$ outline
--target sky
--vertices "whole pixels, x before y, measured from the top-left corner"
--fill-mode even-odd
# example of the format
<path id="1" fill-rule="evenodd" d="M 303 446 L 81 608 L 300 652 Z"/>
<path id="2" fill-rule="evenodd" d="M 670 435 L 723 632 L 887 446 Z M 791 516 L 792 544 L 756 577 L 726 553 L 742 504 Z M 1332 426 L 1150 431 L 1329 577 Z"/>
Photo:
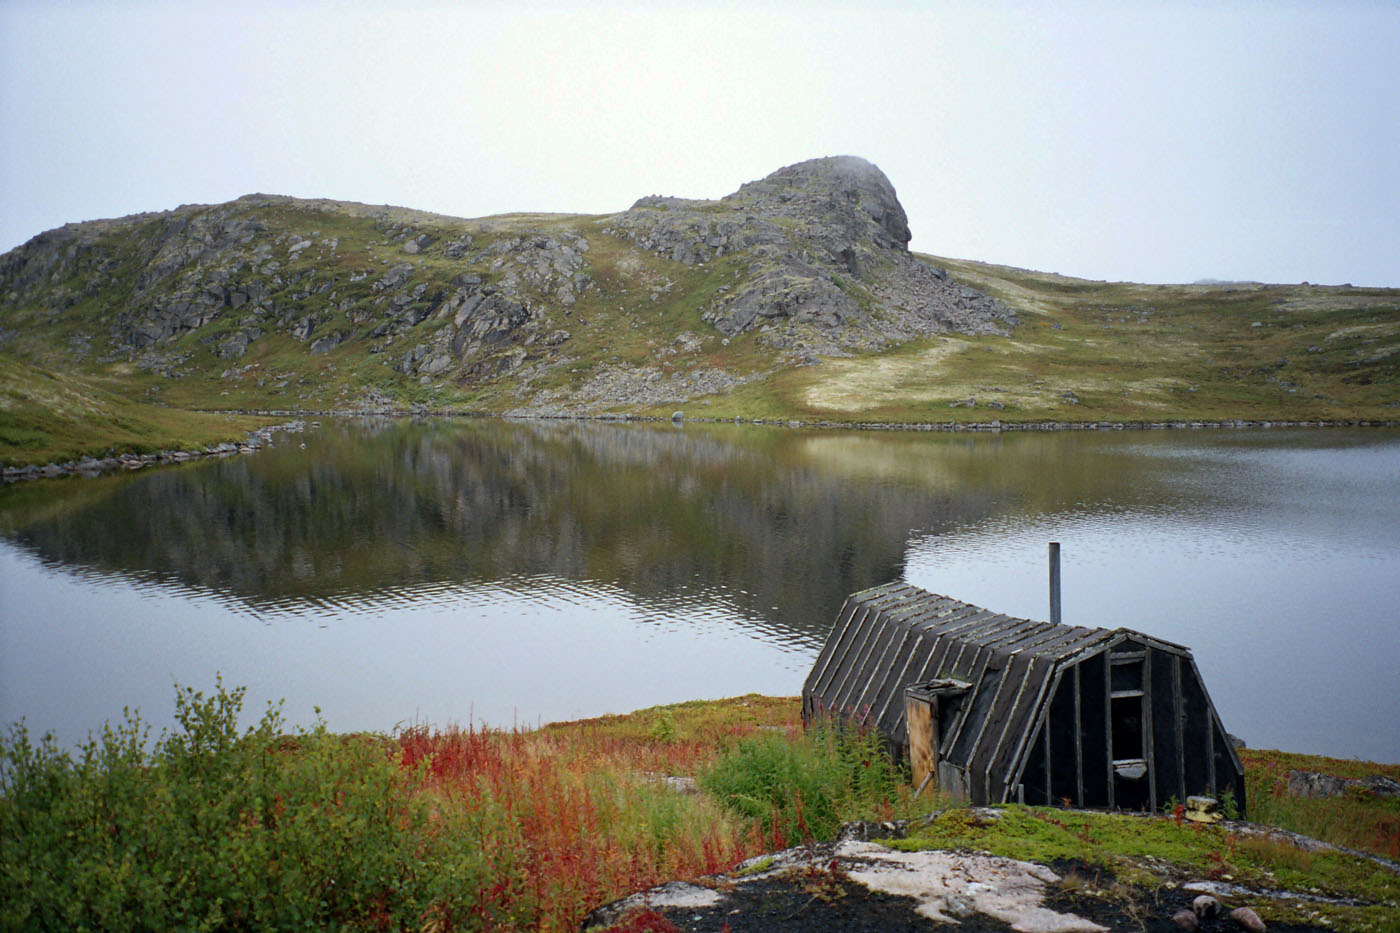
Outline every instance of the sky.
<path id="1" fill-rule="evenodd" d="M 471 218 L 512 211 L 615 212 L 648 194 L 715 198 L 787 164 L 825 155 L 863 155 L 890 176 L 909 217 L 914 250 L 1098 279 L 1169 283 L 1208 279 L 1400 285 L 1400 2 L 944 3 L 682 3 L 210 2 L 0 0 L 0 252 L 66 222 L 225 201 L 254 191 L 398 205 Z"/>

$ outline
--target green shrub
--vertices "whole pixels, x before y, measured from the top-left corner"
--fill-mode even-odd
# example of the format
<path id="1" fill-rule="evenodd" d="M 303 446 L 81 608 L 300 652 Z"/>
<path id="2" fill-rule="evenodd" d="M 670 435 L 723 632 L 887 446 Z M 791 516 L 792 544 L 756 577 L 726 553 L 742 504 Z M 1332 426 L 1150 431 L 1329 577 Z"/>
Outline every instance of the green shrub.
<path id="1" fill-rule="evenodd" d="M 383 738 L 331 735 L 322 726 L 285 737 L 280 712 L 270 705 L 258 724 L 240 734 L 237 726 L 244 690 L 226 691 L 220 683 L 213 697 L 177 687 L 177 731 L 163 736 L 148 753 L 147 729 L 133 713 L 81 747 L 75 758 L 46 736 L 36 745 L 20 723 L 0 745 L 0 929 L 193 929 L 420 926 L 429 920 L 449 925 L 472 916 L 493 923 L 491 891 L 495 870 L 461 814 L 429 812 L 429 797 L 409 792 L 421 773 L 400 768 Z"/>
<path id="2" fill-rule="evenodd" d="M 833 838 L 844 820 L 883 817 L 898 798 L 905 779 L 898 768 L 883 752 L 878 734 L 871 730 L 856 731 L 822 727 L 813 729 L 798 741 L 773 732 L 745 741 L 723 757 L 700 780 L 701 787 L 739 815 L 761 821 L 766 833 L 776 828 L 786 840 Z"/>

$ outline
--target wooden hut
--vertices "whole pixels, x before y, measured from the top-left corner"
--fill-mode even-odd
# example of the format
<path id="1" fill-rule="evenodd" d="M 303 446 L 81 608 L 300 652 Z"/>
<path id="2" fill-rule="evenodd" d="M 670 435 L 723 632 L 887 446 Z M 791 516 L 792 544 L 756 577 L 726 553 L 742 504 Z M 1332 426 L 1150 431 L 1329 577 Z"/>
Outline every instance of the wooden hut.
<path id="1" fill-rule="evenodd" d="M 847 600 L 803 687 L 804 722 L 827 716 L 875 726 L 895 754 L 909 755 L 911 727 L 921 749 L 913 764 L 916 783 L 927 772 L 944 793 L 978 804 L 1012 802 L 1158 811 L 1169 801 L 1231 792 L 1241 814 L 1246 800 L 1242 767 L 1187 648 L 1126 629 L 1096 629 L 1012 618 L 898 582 L 855 593 Z"/>

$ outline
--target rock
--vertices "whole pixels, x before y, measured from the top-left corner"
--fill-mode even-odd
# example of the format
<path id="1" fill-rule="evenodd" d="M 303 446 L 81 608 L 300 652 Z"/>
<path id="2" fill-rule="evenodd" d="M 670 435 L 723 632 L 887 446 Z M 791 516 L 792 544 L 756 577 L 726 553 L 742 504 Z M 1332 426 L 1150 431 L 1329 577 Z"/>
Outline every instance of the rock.
<path id="1" fill-rule="evenodd" d="M 1189 796 L 1185 804 L 1185 818 L 1194 822 L 1211 823 L 1218 822 L 1222 819 L 1219 809 L 1219 803 L 1215 798 L 1204 796 Z"/>
<path id="2" fill-rule="evenodd" d="M 456 260 L 462 258 L 470 249 L 472 245 L 473 239 L 470 235 L 462 235 L 445 246 L 443 252 L 445 258 Z"/>
<path id="3" fill-rule="evenodd" d="M 973 289 L 951 283 L 944 272 L 915 259 L 907 251 L 909 236 L 906 216 L 887 177 L 874 164 L 852 157 L 833 157 L 790 165 L 715 202 L 655 197 L 641 198 L 630 210 L 611 218 L 605 232 L 631 240 L 641 247 L 686 264 L 703 264 L 727 253 L 744 252 L 749 260 L 749 276 L 720 291 L 702 316 L 727 338 L 758 329 L 774 347 L 824 353 L 885 346 L 891 342 L 950 331 L 977 333 L 1003 332 L 1016 318 L 1004 305 Z"/>
<path id="4" fill-rule="evenodd" d="M 1287 774 L 1286 791 L 1287 796 L 1312 798 L 1341 796 L 1352 788 L 1382 796 L 1400 796 L 1400 783 L 1379 774 L 1360 779 L 1345 779 L 1332 775 L 1291 769 Z"/>
<path id="5" fill-rule="evenodd" d="M 340 344 L 348 334 L 342 331 L 336 331 L 327 334 L 312 342 L 310 348 L 310 352 L 314 354 L 322 354 L 328 352 Z"/>
<path id="6" fill-rule="evenodd" d="M 837 834 L 837 842 L 854 841 L 866 841 L 895 838 L 904 838 L 906 834 L 905 823 L 890 821 L 879 822 L 864 820 L 843 823 Z"/>
<path id="7" fill-rule="evenodd" d="M 1174 924 L 1181 929 L 1194 932 L 1199 929 L 1199 920 L 1196 913 L 1189 909 L 1181 909 L 1172 915 L 1171 919 Z"/>
<path id="8" fill-rule="evenodd" d="M 1228 917 L 1242 928 L 1253 933 L 1261 933 L 1266 930 L 1266 925 L 1250 907 L 1239 907 L 1230 911 Z"/>
<path id="9" fill-rule="evenodd" d="M 1400 796 L 1400 783 L 1390 778 L 1380 775 L 1360 779 L 1359 783 L 1372 793 L 1384 796 Z"/>
<path id="10" fill-rule="evenodd" d="M 1292 770 L 1287 773 L 1286 794 L 1293 797 L 1326 797 L 1339 796 L 1345 792 L 1348 781 L 1339 777 L 1320 773 L 1297 770 Z"/>
<path id="11" fill-rule="evenodd" d="M 1235 735 L 1226 732 L 1226 738 L 1232 748 L 1239 749 L 1246 748 L 1247 746 L 1245 740 Z"/>
<path id="12" fill-rule="evenodd" d="M 676 410 L 672 413 L 671 418 L 672 422 L 679 423 L 684 420 L 684 416 L 683 411 Z"/>
<path id="13" fill-rule="evenodd" d="M 1193 900 L 1191 908 L 1197 918 L 1202 919 L 1209 919 L 1218 916 L 1222 908 L 1220 903 L 1215 897 L 1208 895 L 1200 895 Z"/>
<path id="14" fill-rule="evenodd" d="M 1074 391 L 1070 390 L 1066 390 L 1061 394 L 1061 398 L 1067 403 L 1076 405 L 1080 403 L 1080 399 Z"/>
<path id="15" fill-rule="evenodd" d="M 409 263 L 399 263 L 391 267 L 385 275 L 371 286 L 372 290 L 377 292 L 381 291 L 397 289 L 404 285 L 412 274 L 414 267 Z"/>

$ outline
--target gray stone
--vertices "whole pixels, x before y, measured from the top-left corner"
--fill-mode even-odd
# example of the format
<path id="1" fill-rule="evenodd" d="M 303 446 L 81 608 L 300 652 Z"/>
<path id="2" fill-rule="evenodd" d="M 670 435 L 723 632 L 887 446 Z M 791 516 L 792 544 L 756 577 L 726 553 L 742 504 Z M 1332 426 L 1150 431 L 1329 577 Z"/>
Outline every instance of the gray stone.
<path id="1" fill-rule="evenodd" d="M 1208 919 L 1218 916 L 1222 909 L 1220 902 L 1213 896 L 1203 894 L 1196 897 L 1192 902 L 1191 908 L 1197 918 Z"/>
<path id="2" fill-rule="evenodd" d="M 1346 779 L 1327 774 L 1297 770 L 1290 770 L 1286 780 L 1286 795 L 1294 797 L 1307 797 L 1312 798 L 1341 796 L 1352 788 L 1382 796 L 1400 796 L 1400 783 L 1381 775 L 1375 775 L 1360 779 Z"/>
<path id="3" fill-rule="evenodd" d="M 688 264 L 704 264 L 724 252 L 748 251 L 750 274 L 729 291 L 721 290 L 702 316 L 727 338 L 758 328 L 773 347 L 831 353 L 885 346 L 893 342 L 950 331 L 977 333 L 1002 332 L 1016 320 L 1008 308 L 978 291 L 949 282 L 946 273 L 909 255 L 907 218 L 888 179 L 872 164 L 853 157 L 834 157 L 790 165 L 716 202 L 654 197 L 641 198 L 630 210 L 610 218 L 606 231 L 630 240 L 643 248 Z M 790 323 L 801 326 L 778 335 L 771 327 Z"/>
<path id="4" fill-rule="evenodd" d="M 1238 907 L 1229 912 L 1228 917 L 1245 930 L 1251 933 L 1263 933 L 1266 929 L 1266 925 L 1250 907 Z"/>
<path id="5" fill-rule="evenodd" d="M 445 258 L 456 260 L 463 258 L 470 249 L 472 245 L 473 239 L 470 235 L 462 235 L 445 246 L 443 252 Z"/>
<path id="6" fill-rule="evenodd" d="M 1171 916 L 1171 920 L 1178 927 L 1184 930 L 1191 931 L 1195 931 L 1199 929 L 1199 920 L 1197 915 L 1192 910 L 1186 909 L 1181 909 Z"/>
<path id="7" fill-rule="evenodd" d="M 314 354 L 322 354 L 328 352 L 343 342 L 347 335 L 344 331 L 335 331 L 322 336 L 311 343 L 310 352 Z"/>

